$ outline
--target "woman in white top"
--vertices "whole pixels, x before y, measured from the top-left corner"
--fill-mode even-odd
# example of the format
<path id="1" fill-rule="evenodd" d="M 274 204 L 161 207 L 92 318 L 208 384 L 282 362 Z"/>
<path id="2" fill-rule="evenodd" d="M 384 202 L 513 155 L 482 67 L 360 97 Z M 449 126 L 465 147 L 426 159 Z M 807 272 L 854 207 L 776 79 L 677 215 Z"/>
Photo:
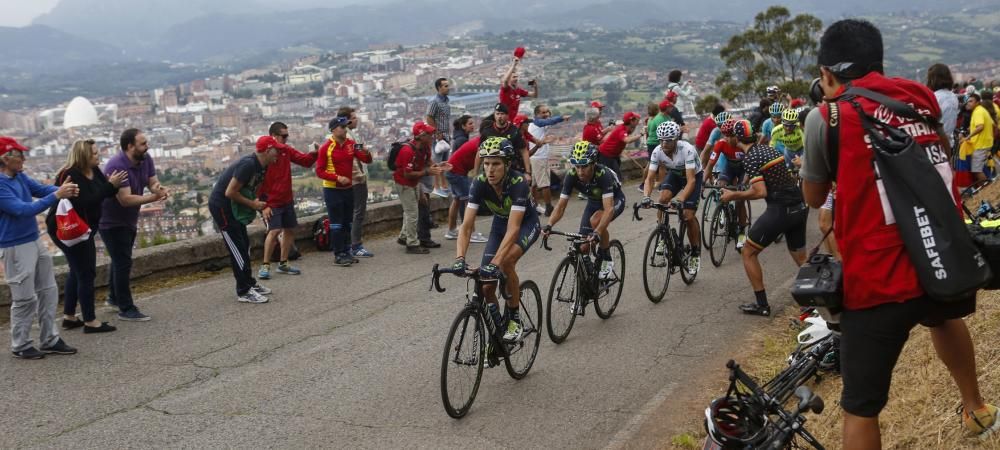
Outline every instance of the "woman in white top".
<path id="1" fill-rule="evenodd" d="M 955 146 L 955 138 L 954 134 L 957 122 L 957 118 L 959 111 L 959 104 L 957 96 L 952 92 L 953 78 L 948 66 L 943 64 L 938 63 L 930 66 L 927 72 L 927 78 L 926 85 L 933 91 L 938 102 L 942 113 L 941 122 L 945 132 L 949 139 L 953 152 L 956 151 Z"/>

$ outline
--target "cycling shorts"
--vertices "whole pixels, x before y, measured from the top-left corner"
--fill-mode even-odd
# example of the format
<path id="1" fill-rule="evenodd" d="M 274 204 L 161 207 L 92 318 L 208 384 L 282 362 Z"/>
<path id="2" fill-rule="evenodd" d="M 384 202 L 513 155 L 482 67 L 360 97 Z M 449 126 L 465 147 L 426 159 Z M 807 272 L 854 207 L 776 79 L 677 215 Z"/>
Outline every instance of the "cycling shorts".
<path id="1" fill-rule="evenodd" d="M 790 251 L 796 251 L 804 249 L 806 244 L 806 232 L 809 209 L 804 203 L 793 206 L 784 206 L 774 203 L 769 203 L 763 214 L 754 221 L 747 235 L 747 244 L 761 250 L 769 246 L 779 235 L 784 234 L 787 247 Z"/>
<path id="2" fill-rule="evenodd" d="M 581 218 L 579 233 L 584 235 L 588 235 L 594 231 L 591 225 L 590 220 L 595 212 L 603 210 L 603 202 L 595 200 L 588 200 L 583 214 Z M 623 193 L 619 195 L 616 195 L 613 200 L 613 214 L 612 221 L 616 219 L 625 210 L 626 202 L 625 196 Z"/>
<path id="3" fill-rule="evenodd" d="M 741 162 L 737 164 L 737 163 L 730 162 L 724 170 L 718 175 L 718 179 L 732 185 L 736 185 L 742 182 L 745 175 L 745 166 Z"/>
<path id="4" fill-rule="evenodd" d="M 495 255 L 507 231 L 508 220 L 497 216 L 494 216 L 488 240 L 485 247 L 481 265 L 485 265 L 491 262 Z M 515 244 L 519 247 L 525 254 L 538 238 L 540 233 L 540 222 L 537 215 L 525 215 L 522 221 Z"/>
<path id="5" fill-rule="evenodd" d="M 684 189 L 688 181 L 685 176 L 675 171 L 669 171 L 663 182 L 660 186 L 660 190 L 668 190 L 675 196 Z M 703 172 L 698 172 L 694 177 L 695 186 L 693 191 L 683 204 L 684 209 L 696 210 L 700 200 L 703 182 Z"/>

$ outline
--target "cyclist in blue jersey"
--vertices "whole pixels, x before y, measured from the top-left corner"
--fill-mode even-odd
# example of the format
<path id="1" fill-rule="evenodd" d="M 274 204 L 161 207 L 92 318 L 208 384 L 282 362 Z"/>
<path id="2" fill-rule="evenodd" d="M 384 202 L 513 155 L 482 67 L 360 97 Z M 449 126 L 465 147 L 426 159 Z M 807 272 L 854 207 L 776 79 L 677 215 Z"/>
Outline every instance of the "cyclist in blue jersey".
<path id="1" fill-rule="evenodd" d="M 482 173 L 473 181 L 465 214 L 456 244 L 456 259 L 452 269 L 464 270 L 466 266 L 465 258 L 479 207 L 486 206 L 494 215 L 493 221 L 479 271 L 483 279 L 498 279 L 501 272 L 506 276 L 506 290 L 513 295 L 506 305 L 508 314 L 505 328 L 499 312 L 494 283 L 488 284 L 484 293 L 492 316 L 499 328 L 505 330 L 503 339 L 510 341 L 519 341 L 523 332 L 519 314 L 520 301 L 519 278 L 516 272 L 516 264 L 538 238 L 540 226 L 539 218 L 530 197 L 530 185 L 522 173 L 509 169 L 514 155 L 514 147 L 508 139 L 501 137 L 490 137 L 481 142 L 478 154 L 482 162 Z"/>
<path id="2" fill-rule="evenodd" d="M 701 163 L 702 167 L 706 166 L 710 154 L 718 141 L 723 138 L 721 127 L 726 121 L 733 119 L 732 113 L 724 110 L 715 116 L 716 128 L 712 130 L 706 145 L 704 149 L 697 149 L 700 153 Z M 716 163 L 715 168 L 715 173 L 719 173 L 726 170 L 727 160 L 724 154 Z"/>
<path id="3" fill-rule="evenodd" d="M 781 123 L 782 118 L 782 114 L 784 110 L 784 104 L 776 102 L 769 107 L 770 118 L 764 121 L 761 128 L 761 135 L 759 143 L 764 144 L 769 144 L 771 139 L 771 135 L 774 128 Z"/>
<path id="4" fill-rule="evenodd" d="M 621 184 L 615 172 L 600 164 L 596 163 L 598 151 L 597 146 L 587 141 L 579 141 L 574 146 L 569 159 L 570 164 L 574 166 L 564 177 L 560 199 L 542 233 L 547 235 L 554 225 L 560 221 L 574 188 L 587 198 L 587 204 L 581 219 L 579 234 L 594 235 L 600 238 L 598 257 L 598 263 L 601 267 L 599 278 L 607 279 L 614 269 L 609 250 L 610 242 L 609 224 L 625 210 L 625 196 L 621 188 Z"/>

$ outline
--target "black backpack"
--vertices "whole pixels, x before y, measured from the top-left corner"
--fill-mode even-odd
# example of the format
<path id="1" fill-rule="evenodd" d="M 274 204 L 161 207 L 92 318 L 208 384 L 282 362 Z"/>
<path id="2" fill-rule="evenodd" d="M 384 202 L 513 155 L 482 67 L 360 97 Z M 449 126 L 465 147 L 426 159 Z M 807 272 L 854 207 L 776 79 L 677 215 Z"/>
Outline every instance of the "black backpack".
<path id="1" fill-rule="evenodd" d="M 328 216 L 324 216 L 316 220 L 313 225 L 312 233 L 315 246 L 318 251 L 332 251 L 332 243 L 329 234 L 330 221 Z"/>
<path id="2" fill-rule="evenodd" d="M 389 153 L 386 162 L 388 169 L 393 171 L 396 170 L 396 160 L 398 156 L 399 152 L 403 146 L 408 144 L 405 142 L 395 142 L 391 144 Z"/>

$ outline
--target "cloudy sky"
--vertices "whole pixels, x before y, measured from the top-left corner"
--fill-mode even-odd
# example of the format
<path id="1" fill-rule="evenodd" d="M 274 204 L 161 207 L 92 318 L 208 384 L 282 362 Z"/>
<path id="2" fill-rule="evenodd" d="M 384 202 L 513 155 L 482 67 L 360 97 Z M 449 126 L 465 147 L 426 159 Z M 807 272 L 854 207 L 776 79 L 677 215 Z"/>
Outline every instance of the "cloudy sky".
<path id="1" fill-rule="evenodd" d="M 18 27 L 27 25 L 36 17 L 51 10 L 58 2 L 58 0 L 0 0 L 0 8 L 3 12 L 0 16 L 0 26 L 9 26 Z"/>

